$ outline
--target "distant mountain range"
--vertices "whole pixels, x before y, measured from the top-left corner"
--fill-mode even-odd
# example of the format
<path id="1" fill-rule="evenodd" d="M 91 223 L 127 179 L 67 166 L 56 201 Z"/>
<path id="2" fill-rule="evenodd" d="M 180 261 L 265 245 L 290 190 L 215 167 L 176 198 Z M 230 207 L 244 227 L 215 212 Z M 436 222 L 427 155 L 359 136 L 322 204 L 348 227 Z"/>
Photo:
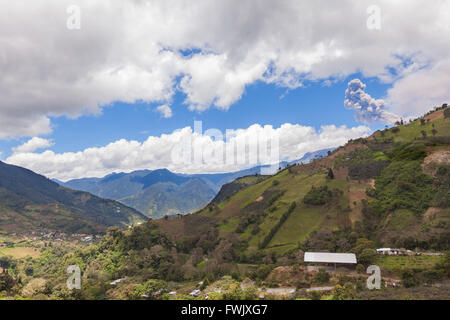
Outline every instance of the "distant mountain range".
<path id="1" fill-rule="evenodd" d="M 86 178 L 71 180 L 65 183 L 58 181 L 61 185 L 72 189 L 85 191 L 106 199 L 116 200 L 141 212 L 149 218 L 160 218 L 168 215 L 185 214 L 195 210 L 209 203 L 217 194 L 222 186 L 238 178 L 251 175 L 259 174 L 261 169 L 270 166 L 258 166 L 248 169 L 230 173 L 208 174 L 182 174 L 174 173 L 166 169 L 136 171 L 129 173 L 113 173 L 102 178 Z M 330 148 L 305 154 L 300 160 L 280 163 L 280 167 L 300 162 L 307 163 L 316 158 L 326 156 Z"/>
<path id="2" fill-rule="evenodd" d="M 27 169 L 7 164 L 0 161 L 0 231 L 15 232 L 38 230 L 51 230 L 72 233 L 96 233 L 104 231 L 110 226 L 119 226 L 123 227 L 139 222 L 145 221 L 146 217 L 136 210 L 128 207 L 116 201 L 103 199 L 86 192 L 71 190 Z"/>

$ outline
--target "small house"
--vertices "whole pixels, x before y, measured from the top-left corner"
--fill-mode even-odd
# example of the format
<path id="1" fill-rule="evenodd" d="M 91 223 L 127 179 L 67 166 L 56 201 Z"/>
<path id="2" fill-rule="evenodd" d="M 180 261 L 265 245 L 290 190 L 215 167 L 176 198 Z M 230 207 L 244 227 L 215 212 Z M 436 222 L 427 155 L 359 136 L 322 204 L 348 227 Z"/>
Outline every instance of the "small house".
<path id="1" fill-rule="evenodd" d="M 389 255 L 401 255 L 405 254 L 405 252 L 403 252 L 407 250 L 398 249 L 388 248 L 378 248 L 380 249 L 376 249 L 376 250 L 378 254 Z"/>

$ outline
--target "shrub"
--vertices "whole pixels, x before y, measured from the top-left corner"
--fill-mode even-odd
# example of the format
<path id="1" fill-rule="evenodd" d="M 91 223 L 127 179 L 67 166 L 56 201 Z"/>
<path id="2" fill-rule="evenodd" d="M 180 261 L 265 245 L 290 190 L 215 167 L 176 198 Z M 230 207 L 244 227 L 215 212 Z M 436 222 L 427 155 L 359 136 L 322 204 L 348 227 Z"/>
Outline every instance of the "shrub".
<path id="1" fill-rule="evenodd" d="M 356 268 L 356 271 L 359 273 L 364 273 L 365 269 L 363 265 L 362 264 L 358 264 Z"/>
<path id="2" fill-rule="evenodd" d="M 321 186 L 317 188 L 313 186 L 310 191 L 306 194 L 303 200 L 304 204 L 317 205 L 323 205 L 327 203 L 332 197 L 332 191 L 325 185 L 326 186 Z"/>
<path id="3" fill-rule="evenodd" d="M 310 295 L 311 300 L 320 300 L 322 296 L 322 293 L 319 291 L 311 291 L 309 295 Z"/>
<path id="4" fill-rule="evenodd" d="M 402 274 L 402 284 L 407 288 L 413 287 L 419 284 L 418 280 L 415 276 L 414 272 L 410 270 L 404 270 Z"/>
<path id="5" fill-rule="evenodd" d="M 332 179 L 334 179 L 334 174 L 332 169 L 330 168 L 329 168 L 327 176 L 327 178 Z"/>
<path id="6" fill-rule="evenodd" d="M 258 298 L 258 291 L 255 287 L 251 286 L 244 289 L 243 296 L 244 300 L 257 300 Z"/>
<path id="7" fill-rule="evenodd" d="M 317 274 L 315 278 L 315 281 L 319 284 L 323 284 L 327 283 L 330 279 L 330 275 L 328 274 L 324 268 L 320 268 L 318 273 Z"/>

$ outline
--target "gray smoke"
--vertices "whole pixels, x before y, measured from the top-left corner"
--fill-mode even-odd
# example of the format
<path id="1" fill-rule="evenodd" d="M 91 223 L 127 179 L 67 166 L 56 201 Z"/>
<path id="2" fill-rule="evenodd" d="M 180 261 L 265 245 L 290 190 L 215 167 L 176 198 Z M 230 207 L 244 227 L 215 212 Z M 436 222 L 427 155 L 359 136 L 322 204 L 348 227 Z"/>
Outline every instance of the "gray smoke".
<path id="1" fill-rule="evenodd" d="M 365 92 L 366 85 L 358 79 L 353 79 L 348 84 L 348 88 L 345 95 L 345 107 L 349 109 L 355 110 L 355 119 L 360 122 L 369 123 L 378 122 L 388 124 L 392 124 L 401 119 L 400 116 L 385 110 L 386 104 L 384 100 L 372 98 L 369 94 Z"/>

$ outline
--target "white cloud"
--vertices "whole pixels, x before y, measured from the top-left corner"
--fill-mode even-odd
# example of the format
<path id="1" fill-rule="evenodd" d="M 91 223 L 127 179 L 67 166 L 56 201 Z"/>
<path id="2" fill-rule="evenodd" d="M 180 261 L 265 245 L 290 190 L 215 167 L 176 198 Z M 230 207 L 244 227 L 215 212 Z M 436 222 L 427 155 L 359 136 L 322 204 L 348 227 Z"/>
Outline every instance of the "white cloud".
<path id="1" fill-rule="evenodd" d="M 65 115 L 72 117 L 101 112 L 101 108 L 117 101 L 131 103 L 139 101 L 170 105 L 177 89 L 186 95 L 186 104 L 193 110 L 203 110 L 214 107 L 226 110 L 242 97 L 246 86 L 261 81 L 289 88 L 301 87 L 305 81 L 339 79 L 357 72 L 389 82 L 411 77 L 425 66 L 436 71 L 439 64 L 448 58 L 450 31 L 448 27 L 450 1 L 430 1 L 425 7 L 420 0 L 401 1 L 379 0 L 374 3 L 380 5 L 382 18 L 381 31 L 366 29 L 367 9 L 374 1 L 362 0 L 329 1 L 269 0 L 252 1 L 168 0 L 153 1 L 139 0 L 18 0 L 12 1 L 0 0 L 0 134 L 0 138 L 19 136 L 35 136 L 51 132 L 50 117 Z M 81 7 L 81 30 L 66 29 L 67 7 L 73 4 Z M 402 86 L 394 86 L 391 95 L 397 110 L 408 112 Z M 414 92 L 418 97 L 429 95 L 432 88 L 418 86 Z M 403 63 L 405 56 L 417 67 L 413 71 Z M 399 77 L 393 77 L 387 68 L 395 70 Z M 181 55 L 181 51 L 193 50 L 191 55 Z M 426 111 L 428 107 L 416 104 L 420 111 Z M 445 77 L 444 73 L 434 72 L 435 77 Z M 442 87 L 437 79 L 431 84 Z"/>
<path id="2" fill-rule="evenodd" d="M 162 105 L 160 106 L 159 106 L 155 109 L 165 118 L 171 118 L 173 114 L 172 111 L 172 109 L 167 105 Z"/>
<path id="3" fill-rule="evenodd" d="M 438 63 L 432 67 L 423 69 L 408 75 L 396 82 L 388 92 L 387 100 L 391 106 L 392 110 L 404 114 L 409 114 L 413 116 L 422 116 L 425 110 L 429 110 L 436 106 L 440 106 L 444 103 L 450 103 L 450 59 Z"/>
<path id="4" fill-rule="evenodd" d="M 33 137 L 33 138 L 29 140 L 23 144 L 12 149 L 15 154 L 24 153 L 30 153 L 40 149 L 48 148 L 54 144 L 53 141 L 37 137 Z"/>
<path id="5" fill-rule="evenodd" d="M 368 123 L 378 122 L 388 124 L 392 124 L 401 119 L 401 117 L 385 110 L 386 104 L 384 100 L 372 98 L 369 94 L 365 92 L 366 85 L 359 79 L 353 79 L 348 83 L 348 87 L 346 90 L 344 104 L 346 108 L 351 109 L 355 111 L 355 117 L 359 122 Z"/>
<path id="6" fill-rule="evenodd" d="M 287 123 L 278 128 L 256 124 L 246 129 L 230 130 L 227 134 L 226 142 L 222 139 L 215 140 L 210 137 L 211 132 L 199 133 L 187 127 L 169 134 L 164 134 L 158 137 L 150 136 L 145 142 L 119 140 L 100 148 L 89 148 L 79 152 L 56 153 L 49 150 L 39 153 L 15 153 L 4 161 L 9 163 L 25 167 L 49 177 L 65 181 L 71 179 L 89 176 L 103 176 L 112 172 L 129 172 L 133 170 L 167 168 L 175 172 L 192 173 L 217 172 L 227 172 L 258 164 L 258 159 L 251 160 L 254 150 L 254 146 L 260 137 L 266 136 L 279 141 L 280 160 L 292 160 L 301 158 L 306 152 L 339 146 L 351 139 L 363 136 L 370 132 L 369 127 L 361 126 L 352 128 L 331 126 L 324 126 L 318 131 L 311 127 Z M 199 162 L 182 163 L 172 156 L 174 149 L 191 139 L 195 152 L 200 152 L 201 157 Z M 233 160 L 245 153 L 246 162 L 230 161 L 221 161 L 215 162 L 211 150 L 223 150 L 229 146 L 234 146 L 236 141 L 247 141 L 248 148 L 244 150 L 232 149 Z"/>

